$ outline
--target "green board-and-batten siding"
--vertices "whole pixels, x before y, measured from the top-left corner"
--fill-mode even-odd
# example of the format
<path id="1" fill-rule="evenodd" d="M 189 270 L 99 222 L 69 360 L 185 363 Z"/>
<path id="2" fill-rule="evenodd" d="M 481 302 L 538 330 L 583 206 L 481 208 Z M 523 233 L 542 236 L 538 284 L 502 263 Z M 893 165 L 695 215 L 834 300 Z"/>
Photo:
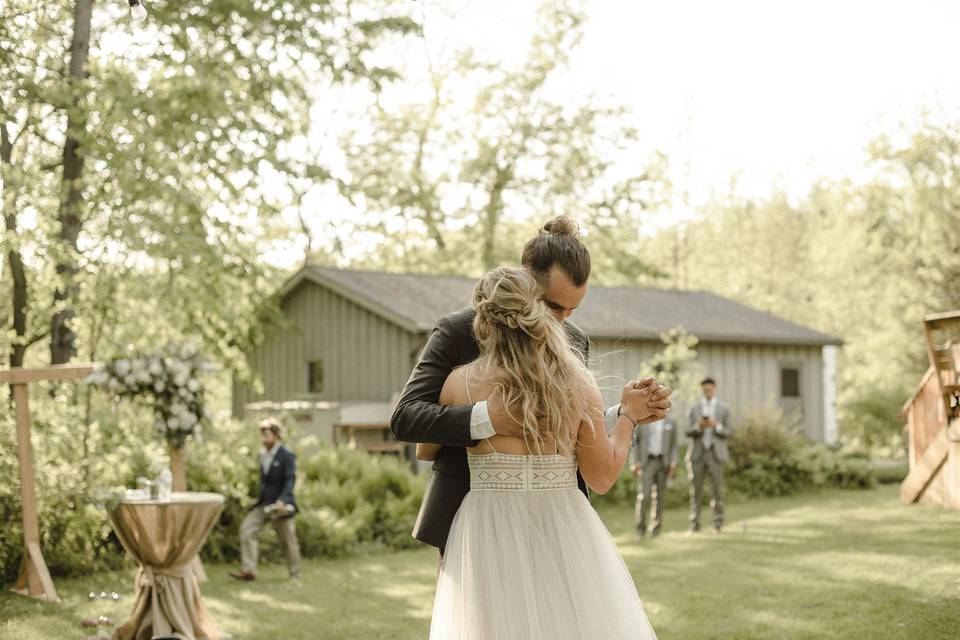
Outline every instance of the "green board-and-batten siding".
<path id="1" fill-rule="evenodd" d="M 425 343 L 428 332 L 413 323 L 408 326 L 364 301 L 357 302 L 333 285 L 303 280 L 299 285 L 286 291 L 281 305 L 288 324 L 273 334 L 251 355 L 251 365 L 264 384 L 263 393 L 255 394 L 246 384 L 234 383 L 233 415 L 241 417 L 247 403 L 264 400 L 277 401 L 308 399 L 340 402 L 359 401 L 388 401 L 402 389 Z M 824 441 L 824 378 L 822 346 L 734 343 L 704 341 L 698 346 L 699 360 L 704 372 L 718 380 L 720 397 L 730 404 L 735 420 L 747 409 L 771 399 L 788 408 L 801 408 L 803 433 L 816 440 Z M 607 406 L 617 403 L 624 382 L 638 373 L 643 362 L 662 348 L 662 343 L 651 339 L 614 340 L 606 337 L 593 339 L 594 364 Z M 780 368 L 793 365 L 800 369 L 800 399 L 794 400 L 780 398 Z M 308 362 L 321 359 L 324 371 L 324 389 L 322 394 L 308 394 Z M 678 420 L 686 408 L 678 405 Z"/>
<path id="2" fill-rule="evenodd" d="M 264 400 L 281 401 L 305 398 L 338 401 L 389 401 L 393 394 L 401 390 L 426 340 L 426 334 L 414 334 L 379 316 L 332 291 L 312 283 L 307 283 L 285 298 L 282 305 L 288 324 L 265 339 L 251 356 L 251 365 L 264 384 L 263 393 L 255 394 L 249 385 L 234 382 L 233 415 L 242 416 L 246 403 Z M 324 372 L 324 388 L 322 394 L 308 394 L 308 363 L 312 360 L 322 360 Z"/>
<path id="3" fill-rule="evenodd" d="M 718 384 L 718 396 L 730 405 L 734 419 L 740 418 L 745 410 L 758 405 L 769 399 L 791 410 L 795 402 L 802 411 L 802 426 L 804 434 L 813 439 L 823 440 L 824 397 L 822 380 L 823 366 L 821 347 L 703 343 L 697 346 L 698 360 L 705 374 L 715 378 Z M 662 348 L 663 344 L 653 341 L 595 340 L 593 350 L 596 357 L 593 364 L 602 387 L 605 405 L 618 403 L 623 384 L 638 373 L 644 361 L 649 359 Z M 800 368 L 800 397 L 797 401 L 780 399 L 780 366 Z M 680 411 L 675 417 L 679 420 L 686 407 L 677 407 Z"/>

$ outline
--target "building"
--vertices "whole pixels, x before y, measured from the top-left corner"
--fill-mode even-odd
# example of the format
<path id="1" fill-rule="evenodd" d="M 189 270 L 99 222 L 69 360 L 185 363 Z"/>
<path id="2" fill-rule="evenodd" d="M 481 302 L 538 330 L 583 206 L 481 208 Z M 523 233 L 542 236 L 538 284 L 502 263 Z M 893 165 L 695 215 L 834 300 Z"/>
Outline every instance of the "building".
<path id="1" fill-rule="evenodd" d="M 263 383 L 263 392 L 256 395 L 249 386 L 234 382 L 233 414 L 242 416 L 250 402 L 260 408 L 287 401 L 323 403 L 324 408 L 372 403 L 389 416 L 389 406 L 406 381 L 437 318 L 468 305 L 476 280 L 462 277 L 397 274 L 305 267 L 288 280 L 280 292 L 281 304 L 291 326 L 267 338 L 250 358 Z M 661 349 L 660 333 L 680 325 L 700 339 L 699 358 L 704 371 L 718 380 L 721 397 L 730 404 L 735 417 L 745 409 L 772 399 L 801 416 L 803 432 L 815 441 L 834 442 L 837 436 L 835 409 L 837 350 L 841 340 L 707 292 L 593 286 L 572 319 L 590 335 L 606 404 L 615 404 L 625 381 L 635 376 L 645 360 Z"/>

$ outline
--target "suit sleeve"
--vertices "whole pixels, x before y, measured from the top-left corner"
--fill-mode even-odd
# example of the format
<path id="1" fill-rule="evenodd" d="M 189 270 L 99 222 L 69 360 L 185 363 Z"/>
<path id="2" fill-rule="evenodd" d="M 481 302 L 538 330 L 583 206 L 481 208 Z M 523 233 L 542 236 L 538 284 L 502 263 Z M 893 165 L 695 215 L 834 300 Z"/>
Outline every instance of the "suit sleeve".
<path id="1" fill-rule="evenodd" d="M 729 408 L 724 408 L 723 414 L 723 418 L 721 422 L 722 428 L 715 429 L 715 435 L 725 439 L 729 438 L 734 434 L 734 430 L 731 424 Z"/>
<path id="2" fill-rule="evenodd" d="M 454 367 L 457 350 L 457 336 L 452 323 L 448 318 L 442 318 L 431 334 L 422 355 L 404 389 L 391 418 L 391 429 L 398 441 L 431 443 L 449 446 L 474 446 L 478 443 L 470 437 L 470 419 L 473 406 L 444 406 L 439 404 L 439 398 L 444 382 Z"/>
<path id="3" fill-rule="evenodd" d="M 286 504 L 293 504 L 293 493 L 296 477 L 296 456 L 291 452 L 286 463 L 284 473 L 284 484 L 280 493 L 279 499 Z"/>
<path id="4" fill-rule="evenodd" d="M 688 418 L 688 425 L 685 431 L 685 435 L 691 438 L 698 438 L 702 437 L 702 432 L 697 425 L 696 416 L 696 407 L 691 407 Z"/>

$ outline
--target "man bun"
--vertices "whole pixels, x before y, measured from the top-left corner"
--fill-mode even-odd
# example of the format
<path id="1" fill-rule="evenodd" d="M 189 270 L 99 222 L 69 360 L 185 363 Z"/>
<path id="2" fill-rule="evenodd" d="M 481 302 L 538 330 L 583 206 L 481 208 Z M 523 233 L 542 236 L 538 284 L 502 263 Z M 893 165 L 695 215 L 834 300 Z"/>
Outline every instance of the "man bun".
<path id="1" fill-rule="evenodd" d="M 578 226 L 573 219 L 565 215 L 561 215 L 548 222 L 543 227 L 541 231 L 550 235 L 575 238 L 579 238 L 580 234 Z"/>

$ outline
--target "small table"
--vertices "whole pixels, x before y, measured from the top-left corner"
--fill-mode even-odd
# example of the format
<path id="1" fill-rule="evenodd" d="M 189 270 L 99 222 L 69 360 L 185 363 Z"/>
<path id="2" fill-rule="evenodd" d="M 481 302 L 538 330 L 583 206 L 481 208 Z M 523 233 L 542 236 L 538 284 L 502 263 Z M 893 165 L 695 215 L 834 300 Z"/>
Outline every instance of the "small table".
<path id="1" fill-rule="evenodd" d="M 219 640 L 219 634 L 210 620 L 202 601 L 194 566 L 197 555 L 220 514 L 225 498 L 221 494 L 194 492 L 173 492 L 169 502 L 154 500 L 125 500 L 109 512 L 116 533 L 126 551 L 141 564 L 135 582 L 135 604 L 131 618 L 114 632 L 113 640 L 149 640 L 155 636 L 181 636 L 188 640 Z"/>

